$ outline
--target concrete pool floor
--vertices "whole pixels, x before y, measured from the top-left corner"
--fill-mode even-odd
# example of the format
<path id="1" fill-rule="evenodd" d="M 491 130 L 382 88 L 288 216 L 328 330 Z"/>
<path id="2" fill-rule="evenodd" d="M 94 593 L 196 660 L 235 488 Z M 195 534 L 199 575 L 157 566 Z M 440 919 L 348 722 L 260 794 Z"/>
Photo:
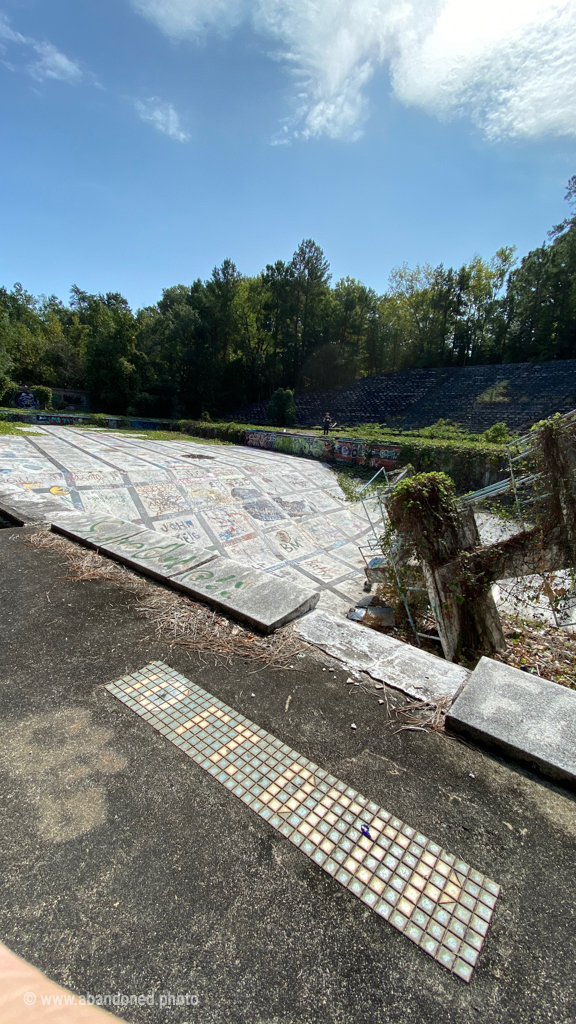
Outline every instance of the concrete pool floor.
<path id="1" fill-rule="evenodd" d="M 209 445 L 177 438 L 165 441 L 63 427 L 41 427 L 39 436 L 0 436 L 0 500 L 34 496 L 57 511 L 78 512 L 93 518 L 106 514 L 136 523 L 165 537 L 178 539 L 261 570 L 320 594 L 318 607 L 342 616 L 362 594 L 364 560 L 358 548 L 373 535 L 363 504 L 346 502 L 335 475 L 327 465 L 312 460 L 231 445 Z"/>

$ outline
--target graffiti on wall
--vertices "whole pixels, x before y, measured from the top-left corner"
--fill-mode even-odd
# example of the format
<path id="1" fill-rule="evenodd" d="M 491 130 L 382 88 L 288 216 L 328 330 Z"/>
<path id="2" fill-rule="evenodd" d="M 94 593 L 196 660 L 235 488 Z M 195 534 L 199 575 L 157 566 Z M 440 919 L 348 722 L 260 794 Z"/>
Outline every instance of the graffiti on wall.
<path id="1" fill-rule="evenodd" d="M 35 422 L 58 425 L 73 425 L 79 421 L 71 416 L 48 414 L 45 415 L 41 414 L 37 414 Z"/>
<path id="2" fill-rule="evenodd" d="M 348 465 L 368 466 L 375 469 L 383 467 L 387 470 L 397 468 L 401 446 L 389 443 L 377 445 L 355 439 L 338 438 L 333 440 L 313 435 L 292 434 L 282 431 L 249 430 L 246 434 L 246 442 L 249 446 L 283 453 L 332 461 Z"/>
<path id="3" fill-rule="evenodd" d="M 388 445 L 372 448 L 367 463 L 370 466 L 377 469 L 383 467 L 388 470 L 392 470 L 398 468 L 398 463 L 400 456 L 400 445 Z"/>
<path id="4" fill-rule="evenodd" d="M 38 408 L 39 404 L 38 400 L 35 397 L 32 392 L 22 389 L 17 393 L 16 400 L 17 407 L 25 409 L 27 408 L 31 409 Z"/>

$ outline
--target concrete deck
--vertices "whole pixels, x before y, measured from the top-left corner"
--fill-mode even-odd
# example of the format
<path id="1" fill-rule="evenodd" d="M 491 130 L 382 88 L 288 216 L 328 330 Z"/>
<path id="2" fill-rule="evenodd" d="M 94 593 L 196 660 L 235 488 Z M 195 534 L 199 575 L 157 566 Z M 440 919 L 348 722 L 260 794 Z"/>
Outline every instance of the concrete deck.
<path id="1" fill-rule="evenodd" d="M 91 518 L 110 516 L 159 533 L 162 539 L 178 540 L 274 576 L 319 595 L 319 606 L 341 617 L 362 594 L 365 564 L 358 548 L 373 534 L 363 505 L 347 503 L 333 472 L 324 464 L 287 455 L 229 445 L 208 445 L 179 438 L 167 441 L 45 425 L 38 436 L 0 436 L 0 503 L 20 522 L 51 522 L 57 514 L 62 525 L 64 517 L 77 514 Z"/>

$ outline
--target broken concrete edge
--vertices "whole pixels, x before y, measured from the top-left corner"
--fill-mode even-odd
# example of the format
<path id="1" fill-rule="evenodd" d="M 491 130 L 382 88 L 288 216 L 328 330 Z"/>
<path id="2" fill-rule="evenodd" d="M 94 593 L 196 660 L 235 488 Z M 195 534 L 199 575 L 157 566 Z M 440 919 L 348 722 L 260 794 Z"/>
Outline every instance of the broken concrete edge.
<path id="1" fill-rule="evenodd" d="M 319 593 L 301 587 L 276 576 L 226 557 L 219 556 L 206 564 L 173 577 L 173 584 L 189 593 L 196 599 L 213 604 L 230 614 L 249 622 L 262 632 L 269 633 L 315 607 L 319 599 Z"/>
<path id="2" fill-rule="evenodd" d="M 466 668 L 447 662 L 436 656 L 395 638 L 377 632 L 345 619 L 335 619 L 322 611 L 316 611 L 299 620 L 295 628 L 300 637 L 328 655 L 345 664 L 349 671 L 359 671 L 417 701 L 425 700 L 434 703 L 453 701 L 461 691 L 470 674 Z"/>
<path id="3" fill-rule="evenodd" d="M 5 501 L 0 501 L 0 514 L 15 526 L 20 527 L 27 525 L 26 520 L 20 515 L 18 510 L 13 506 L 8 505 Z"/>
<path id="4" fill-rule="evenodd" d="M 39 497 L 34 494 L 23 489 L 5 485 L 0 491 L 0 512 L 16 526 L 37 525 L 48 525 L 56 516 L 65 518 L 78 517 L 80 513 L 55 497 Z"/>
<path id="5" fill-rule="evenodd" d="M 453 696 L 445 694 L 432 694 L 425 696 L 421 693 L 415 693 L 413 689 L 424 689 L 416 683 L 409 684 L 405 687 L 398 682 L 391 681 L 384 679 L 379 669 L 372 669 L 372 672 L 369 668 L 362 670 L 368 675 L 377 682 L 384 682 L 386 686 L 399 691 L 417 701 L 426 700 L 433 704 L 441 702 L 447 697 L 451 702 L 455 701 L 462 691 L 466 684 L 467 678 L 460 683 Z M 435 655 L 424 652 L 420 652 L 428 657 L 433 658 L 441 662 L 443 661 Z M 409 649 L 413 646 L 409 644 L 405 644 Z M 404 645 L 405 641 L 396 641 Z"/>
<path id="6" fill-rule="evenodd" d="M 576 692 L 553 682 L 536 677 L 489 658 L 483 657 L 448 711 L 445 722 L 446 729 L 539 774 L 562 784 L 572 790 L 576 790 Z"/>
<path id="7" fill-rule="evenodd" d="M 244 622 L 264 635 L 268 635 L 292 621 L 299 618 L 315 608 L 319 600 L 320 593 L 300 591 L 304 596 L 299 603 L 272 619 L 265 621 L 236 606 L 232 607 L 228 603 L 213 596 L 209 596 L 193 587 L 181 582 L 177 575 L 168 581 L 173 588 L 200 602 L 214 606 L 231 618 Z"/>
<path id="8" fill-rule="evenodd" d="M 97 519 L 77 514 L 75 518 L 58 516 L 52 520 L 51 529 L 102 554 L 138 572 L 206 604 L 213 606 L 264 634 L 270 633 L 315 607 L 319 599 L 318 592 L 309 591 L 264 572 L 177 540 L 170 541 L 143 527 L 111 516 Z M 145 546 L 140 556 L 133 550 L 140 538 L 150 541 L 150 558 Z M 221 579 L 216 578 L 221 571 L 227 575 Z M 162 565 L 164 559 L 173 564 Z"/>
<path id="9" fill-rule="evenodd" d="M 66 514 L 67 510 L 61 505 L 55 508 L 50 501 L 41 501 L 31 496 L 29 501 L 15 500 L 8 497 L 4 491 L 0 498 L 0 512 L 16 526 L 37 525 L 49 525 L 51 518 L 56 514 Z"/>

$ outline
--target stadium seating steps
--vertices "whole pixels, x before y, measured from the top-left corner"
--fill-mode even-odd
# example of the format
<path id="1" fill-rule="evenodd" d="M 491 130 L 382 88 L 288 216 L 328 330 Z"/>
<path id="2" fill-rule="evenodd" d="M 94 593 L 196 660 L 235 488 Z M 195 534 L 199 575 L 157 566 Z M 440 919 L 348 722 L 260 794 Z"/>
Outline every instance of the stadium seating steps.
<path id="1" fill-rule="evenodd" d="M 498 364 L 462 367 L 425 368 L 391 372 L 361 379 L 348 386 L 333 390 L 296 392 L 295 397 L 299 426 L 310 427 L 320 424 L 323 414 L 328 410 L 334 422 L 343 427 L 372 422 L 410 429 L 426 427 L 442 418 L 456 422 L 471 432 L 481 432 L 498 422 L 504 421 L 512 431 L 524 431 L 534 423 L 557 412 L 564 413 L 576 408 L 576 359 L 534 363 Z M 233 417 L 236 422 L 269 425 L 268 403 L 264 401 L 242 406 Z"/>

